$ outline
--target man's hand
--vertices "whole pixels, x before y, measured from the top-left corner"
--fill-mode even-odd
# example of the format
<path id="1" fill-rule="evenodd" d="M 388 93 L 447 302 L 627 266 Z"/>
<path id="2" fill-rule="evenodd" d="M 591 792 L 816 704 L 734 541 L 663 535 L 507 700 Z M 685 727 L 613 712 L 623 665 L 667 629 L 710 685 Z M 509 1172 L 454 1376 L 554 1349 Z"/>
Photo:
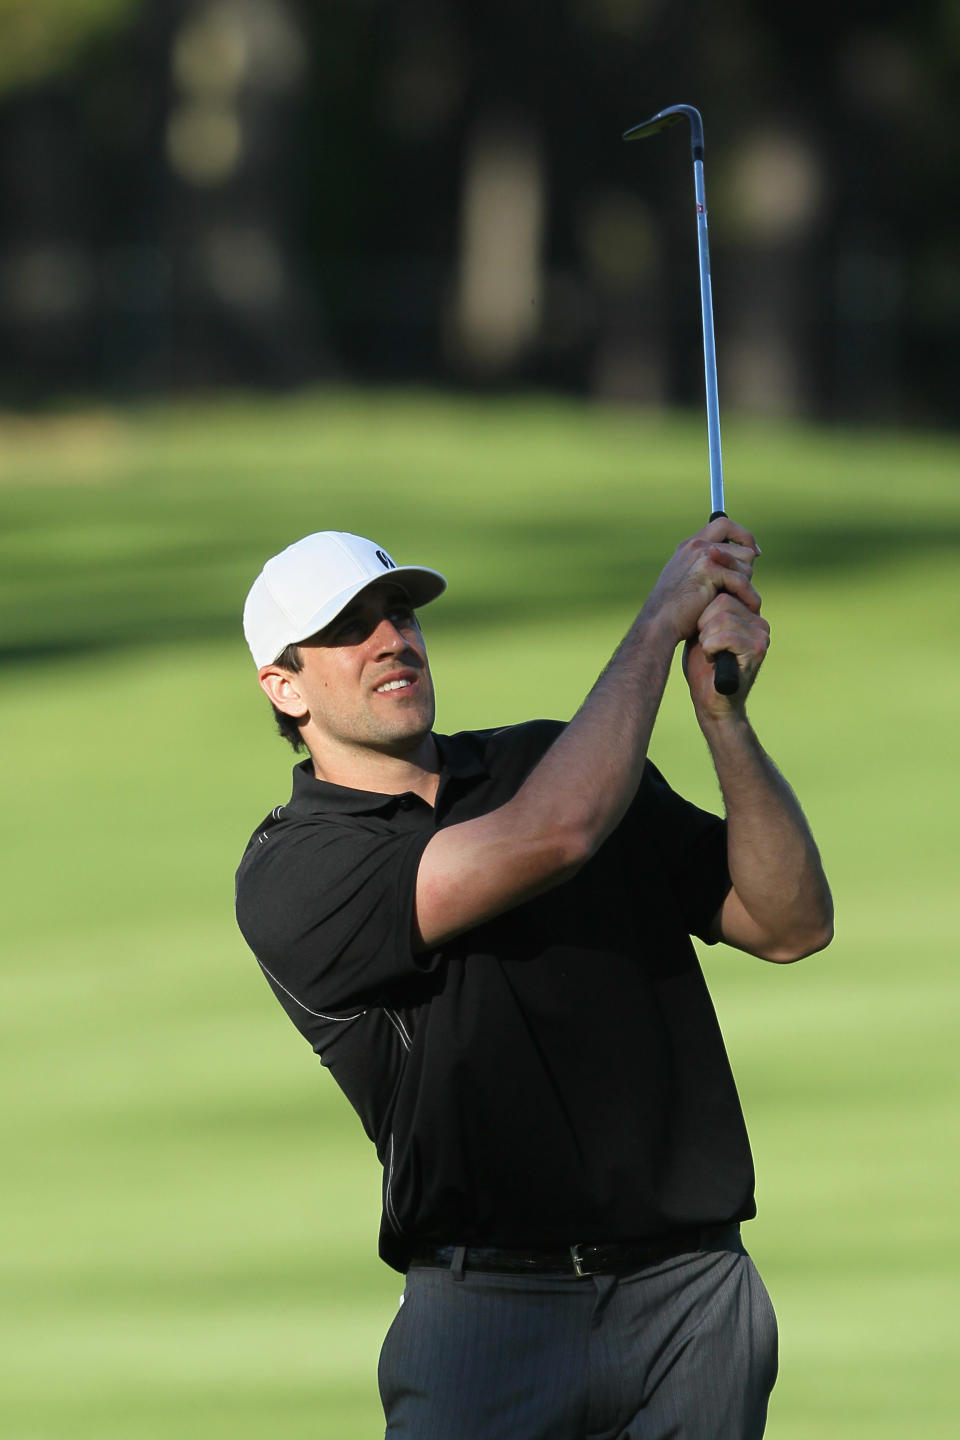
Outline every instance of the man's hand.
<path id="1" fill-rule="evenodd" d="M 683 658 L 683 668 L 698 717 L 717 719 L 741 711 L 769 646 L 770 628 L 766 620 L 754 609 L 729 593 L 716 595 L 697 621 L 697 636 L 686 641 Z M 739 685 L 735 694 L 728 696 L 718 694 L 714 685 L 714 657 L 726 649 L 736 657 L 739 671 Z"/>
<path id="2" fill-rule="evenodd" d="M 755 558 L 760 551 L 752 534 L 725 516 L 707 525 L 680 545 L 662 572 L 641 613 L 641 618 L 667 626 L 677 644 L 695 637 L 700 620 L 715 599 L 724 595 L 735 598 L 746 612 L 760 613 L 760 598 L 750 582 Z M 720 644 L 708 653 L 729 647 Z"/>

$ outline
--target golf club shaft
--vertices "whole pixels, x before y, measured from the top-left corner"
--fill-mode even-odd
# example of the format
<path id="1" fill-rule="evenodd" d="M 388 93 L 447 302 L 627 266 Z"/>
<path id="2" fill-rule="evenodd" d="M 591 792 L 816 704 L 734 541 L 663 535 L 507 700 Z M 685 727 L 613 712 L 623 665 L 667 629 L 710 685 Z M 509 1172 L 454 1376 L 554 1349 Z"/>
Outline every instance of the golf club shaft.
<path id="1" fill-rule="evenodd" d="M 694 177 L 697 217 L 701 302 L 711 499 L 711 509 L 714 514 L 725 513 L 716 359 L 707 219 L 702 157 L 694 158 Z"/>
<path id="2" fill-rule="evenodd" d="M 725 510 L 716 359 L 708 233 L 702 153 L 698 154 L 695 145 L 693 166 L 697 217 L 702 323 L 710 480 L 711 520 L 725 516 Z M 717 692 L 726 695 L 734 695 L 739 687 L 739 666 L 731 651 L 718 652 L 714 660 L 714 685 Z"/>
<path id="3" fill-rule="evenodd" d="M 648 120 L 628 130 L 622 138 L 629 140 L 650 136 L 687 119 L 690 126 L 698 232 L 698 244 L 710 479 L 711 521 L 726 515 L 724 497 L 711 280 L 703 165 L 703 126 L 699 111 L 689 105 L 677 105 L 662 110 Z M 734 653 L 725 650 L 714 656 L 714 687 L 719 694 L 732 695 L 739 689 L 739 668 Z"/>

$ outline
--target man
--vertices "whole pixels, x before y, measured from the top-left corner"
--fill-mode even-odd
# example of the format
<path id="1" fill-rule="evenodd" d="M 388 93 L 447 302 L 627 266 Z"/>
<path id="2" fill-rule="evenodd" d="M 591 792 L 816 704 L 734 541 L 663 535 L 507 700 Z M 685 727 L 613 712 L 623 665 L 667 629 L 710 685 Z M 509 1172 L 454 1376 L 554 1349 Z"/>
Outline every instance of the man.
<path id="1" fill-rule="evenodd" d="M 722 517 L 679 546 L 614 656 L 573 719 L 446 737 L 434 733 L 434 687 L 416 611 L 446 588 L 436 571 L 397 565 L 371 541 L 332 531 L 308 536 L 269 561 L 247 597 L 244 626 L 262 685 L 287 736 L 310 753 L 295 770 L 293 796 L 255 831 L 238 870 L 237 920 L 280 1001 L 350 1098 L 384 1165 L 381 1257 L 407 1275 L 404 1302 L 383 1346 L 379 1376 L 389 1436 L 423 1440 L 649 1440 L 760 1437 L 776 1372 L 776 1325 L 769 1299 L 739 1239 L 739 1223 L 755 1214 L 752 1164 L 740 1106 L 690 934 L 778 962 L 793 961 L 829 943 L 833 909 L 815 845 L 795 797 L 758 744 L 743 708 L 770 636 L 751 577 L 757 548 L 751 533 Z M 694 712 L 713 757 L 725 804 L 725 822 L 681 800 L 645 756 L 675 648 L 681 643 Z M 741 685 L 731 698 L 716 693 L 710 660 L 723 649 L 736 655 Z M 564 664 L 563 615 L 558 615 L 545 668 Z"/>

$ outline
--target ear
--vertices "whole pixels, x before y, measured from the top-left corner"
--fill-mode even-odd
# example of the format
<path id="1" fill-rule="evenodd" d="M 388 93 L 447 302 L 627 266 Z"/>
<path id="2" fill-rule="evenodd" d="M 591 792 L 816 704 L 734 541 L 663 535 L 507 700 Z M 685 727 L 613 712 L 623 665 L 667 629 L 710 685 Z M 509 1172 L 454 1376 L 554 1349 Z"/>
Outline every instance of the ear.
<path id="1" fill-rule="evenodd" d="M 300 718 L 307 714 L 308 707 L 298 688 L 296 674 L 275 665 L 267 665 L 258 671 L 258 681 L 273 705 L 279 710 L 295 718 Z"/>

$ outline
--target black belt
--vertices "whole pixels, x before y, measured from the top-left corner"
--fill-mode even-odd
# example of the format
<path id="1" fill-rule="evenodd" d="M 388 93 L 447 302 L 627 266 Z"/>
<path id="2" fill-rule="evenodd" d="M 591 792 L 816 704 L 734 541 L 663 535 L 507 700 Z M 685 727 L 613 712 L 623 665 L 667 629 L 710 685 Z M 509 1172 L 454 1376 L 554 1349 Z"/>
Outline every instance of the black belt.
<path id="1" fill-rule="evenodd" d="M 651 1240 L 602 1244 L 576 1244 L 564 1249 L 523 1250 L 494 1247 L 457 1247 L 452 1245 L 422 1246 L 415 1249 L 409 1262 L 410 1267 L 454 1267 L 487 1272 L 585 1277 L 596 1274 L 625 1274 L 685 1253 L 736 1246 L 739 1233 L 737 1224 L 691 1228 Z"/>

